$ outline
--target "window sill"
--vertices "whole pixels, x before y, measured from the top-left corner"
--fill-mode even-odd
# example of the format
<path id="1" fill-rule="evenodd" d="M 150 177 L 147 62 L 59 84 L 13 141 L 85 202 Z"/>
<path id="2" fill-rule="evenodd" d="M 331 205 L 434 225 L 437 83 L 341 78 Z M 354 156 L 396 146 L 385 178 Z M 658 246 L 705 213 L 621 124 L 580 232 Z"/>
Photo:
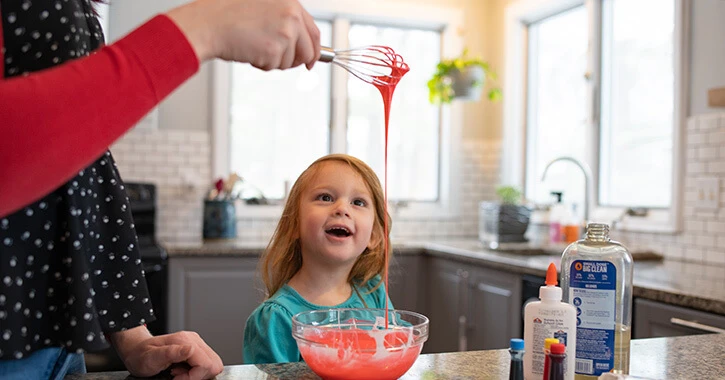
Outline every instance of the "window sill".
<path id="1" fill-rule="evenodd" d="M 676 218 L 672 216 L 675 213 L 671 210 L 649 210 L 648 215 L 640 217 L 628 216 L 621 217 L 627 211 L 621 208 L 597 208 L 592 215 L 591 221 L 599 221 L 609 224 L 611 229 L 619 231 L 664 234 L 675 234 L 681 231 L 681 227 Z"/>

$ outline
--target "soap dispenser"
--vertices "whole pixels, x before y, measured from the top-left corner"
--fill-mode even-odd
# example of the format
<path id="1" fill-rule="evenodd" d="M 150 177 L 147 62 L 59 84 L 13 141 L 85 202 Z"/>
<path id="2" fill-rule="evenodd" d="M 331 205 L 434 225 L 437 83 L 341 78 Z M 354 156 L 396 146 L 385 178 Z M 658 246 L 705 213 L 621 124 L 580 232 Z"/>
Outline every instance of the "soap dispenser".
<path id="1" fill-rule="evenodd" d="M 563 241 L 562 232 L 562 223 L 565 218 L 566 212 L 565 206 L 562 204 L 562 200 L 563 192 L 551 192 L 551 195 L 556 198 L 556 202 L 552 205 L 551 210 L 549 216 L 549 239 L 550 243 L 560 243 Z"/>

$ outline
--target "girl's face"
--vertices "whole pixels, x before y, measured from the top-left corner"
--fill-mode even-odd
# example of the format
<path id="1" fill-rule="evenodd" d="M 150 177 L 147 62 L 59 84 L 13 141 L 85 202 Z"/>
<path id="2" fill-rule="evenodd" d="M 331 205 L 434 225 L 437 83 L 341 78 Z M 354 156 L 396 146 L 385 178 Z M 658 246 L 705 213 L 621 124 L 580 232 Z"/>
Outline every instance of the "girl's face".
<path id="1" fill-rule="evenodd" d="M 345 162 L 330 161 L 321 163 L 309 186 L 302 193 L 300 203 L 300 240 L 303 260 L 317 262 L 324 265 L 335 264 L 353 265 L 355 261 L 370 243 L 375 217 L 375 209 L 372 196 L 361 176 Z"/>

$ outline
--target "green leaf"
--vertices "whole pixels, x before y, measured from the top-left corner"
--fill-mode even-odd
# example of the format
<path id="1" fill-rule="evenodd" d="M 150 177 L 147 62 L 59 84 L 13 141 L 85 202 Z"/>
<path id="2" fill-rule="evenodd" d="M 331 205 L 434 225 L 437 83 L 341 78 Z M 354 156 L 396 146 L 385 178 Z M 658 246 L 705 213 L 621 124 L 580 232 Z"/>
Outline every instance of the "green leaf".
<path id="1" fill-rule="evenodd" d="M 519 189 L 512 186 L 500 186 L 496 188 L 496 193 L 501 199 L 504 204 L 520 204 L 522 197 L 522 193 Z"/>
<path id="2" fill-rule="evenodd" d="M 490 100 L 495 102 L 501 100 L 503 96 L 502 93 L 502 91 L 498 88 L 497 88 L 490 90 L 490 92 L 488 94 L 489 101 Z"/>

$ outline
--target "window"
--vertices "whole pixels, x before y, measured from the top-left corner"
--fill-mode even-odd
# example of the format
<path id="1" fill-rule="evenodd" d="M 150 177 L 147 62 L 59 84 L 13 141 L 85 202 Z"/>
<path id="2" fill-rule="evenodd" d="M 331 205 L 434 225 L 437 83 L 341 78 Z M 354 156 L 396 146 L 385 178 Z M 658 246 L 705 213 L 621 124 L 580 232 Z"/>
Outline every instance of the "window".
<path id="1" fill-rule="evenodd" d="M 411 69 L 398 85 L 394 94 L 390 118 L 388 157 L 389 163 L 388 182 L 388 198 L 392 200 L 436 202 L 439 195 L 440 129 L 439 107 L 429 104 L 426 84 L 440 58 L 440 33 L 436 31 L 357 24 L 352 24 L 349 31 L 350 46 L 365 46 L 375 44 L 395 46 L 396 51 L 404 57 Z M 381 96 L 377 89 L 359 80 L 350 80 L 347 87 L 348 105 L 347 130 L 347 152 L 362 159 L 371 166 L 382 180 L 384 171 L 384 123 Z"/>
<path id="2" fill-rule="evenodd" d="M 316 159 L 328 153 L 341 152 L 361 158 L 375 170 L 382 182 L 384 171 L 384 114 L 381 96 L 376 88 L 329 64 L 318 63 L 311 72 L 302 67 L 291 70 L 264 72 L 242 64 L 217 62 L 214 67 L 214 176 L 236 172 L 270 199 L 280 200 L 301 172 Z M 394 95 L 390 118 L 388 161 L 388 199 L 407 205 L 398 212 L 412 216 L 443 216 L 454 211 L 450 193 L 455 184 L 449 149 L 445 147 L 458 126 L 450 111 L 429 103 L 426 84 L 442 56 L 461 49 L 454 36 L 461 16 L 457 11 L 421 7 L 412 16 L 406 6 L 388 2 L 385 7 L 341 1 L 308 5 L 321 32 L 322 44 L 339 50 L 370 45 L 387 45 L 403 56 L 411 69 L 398 85 Z M 277 207 L 245 207 L 244 214 L 256 216 L 277 216 L 281 210 Z"/>
<path id="3" fill-rule="evenodd" d="M 289 70 L 265 72 L 244 64 L 235 63 L 231 65 L 229 117 L 230 139 L 229 167 L 232 172 L 239 173 L 248 183 L 252 184 L 269 199 L 282 199 L 285 194 L 285 185 L 293 182 L 302 171 L 316 159 L 330 152 L 329 136 L 331 95 L 331 65 L 316 64 L 310 72 L 303 66 Z M 332 39 L 331 22 L 317 21 L 322 43 L 329 47 Z"/>
<path id="4" fill-rule="evenodd" d="M 601 205 L 613 206 L 668 208 L 671 204 L 674 86 L 673 63 L 674 0 L 640 0 L 636 1 L 608 0 L 603 5 L 601 105 L 600 173 L 599 190 Z M 646 13 L 649 17 L 640 17 Z"/>
<path id="5" fill-rule="evenodd" d="M 552 191 L 564 191 L 565 202 L 578 204 L 579 215 L 584 216 L 585 180 L 581 170 L 565 161 L 552 165 L 542 180 L 546 166 L 558 157 L 569 156 L 591 168 L 590 220 L 613 221 L 632 208 L 647 208 L 647 217 L 629 218 L 619 226 L 633 230 L 676 231 L 679 224 L 678 207 L 680 196 L 677 185 L 681 170 L 678 166 L 681 148 L 680 131 L 684 122 L 683 83 L 684 51 L 683 39 L 686 8 L 682 0 L 613 0 L 557 1 L 549 0 L 536 5 L 517 3 L 507 9 L 507 41 L 515 41 L 507 51 L 507 92 L 517 94 L 505 110 L 505 145 L 513 157 L 505 160 L 502 174 L 507 182 L 523 184 L 528 198 L 540 203 L 550 203 Z"/>

